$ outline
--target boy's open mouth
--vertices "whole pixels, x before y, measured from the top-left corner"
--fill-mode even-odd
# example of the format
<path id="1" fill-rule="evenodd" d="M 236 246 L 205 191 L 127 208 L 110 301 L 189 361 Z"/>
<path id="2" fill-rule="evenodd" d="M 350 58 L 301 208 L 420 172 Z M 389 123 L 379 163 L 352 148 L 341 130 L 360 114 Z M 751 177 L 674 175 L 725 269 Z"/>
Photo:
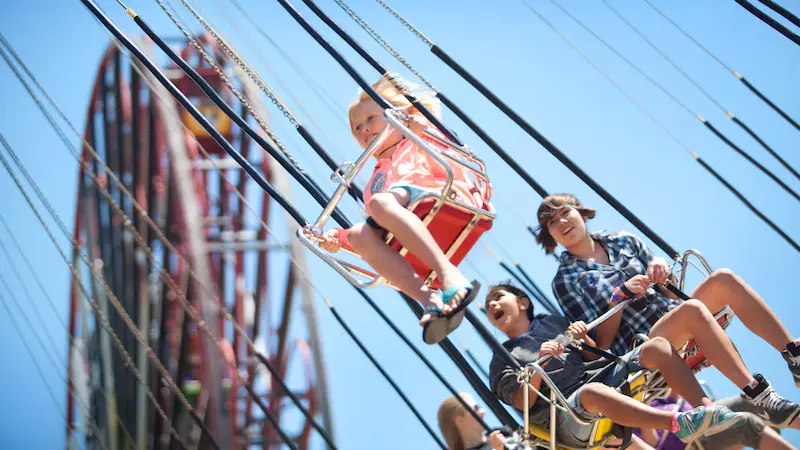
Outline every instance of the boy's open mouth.
<path id="1" fill-rule="evenodd" d="M 504 311 L 500 309 L 494 312 L 494 319 L 497 320 L 498 320 L 504 316 Z"/>

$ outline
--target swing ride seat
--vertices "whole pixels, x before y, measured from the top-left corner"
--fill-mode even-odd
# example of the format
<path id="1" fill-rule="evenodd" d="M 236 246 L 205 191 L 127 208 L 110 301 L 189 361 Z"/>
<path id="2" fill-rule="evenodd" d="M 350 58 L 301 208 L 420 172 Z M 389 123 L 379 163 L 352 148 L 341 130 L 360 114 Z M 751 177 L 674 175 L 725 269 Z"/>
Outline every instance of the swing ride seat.
<path id="1" fill-rule="evenodd" d="M 529 423 L 529 435 L 528 444 L 533 448 L 537 447 L 562 450 L 588 450 L 600 448 L 607 442 L 616 437 L 615 432 L 616 424 L 608 418 L 602 418 L 594 423 L 590 438 L 583 446 L 575 447 L 558 444 L 557 438 L 555 444 L 551 441 L 551 430 L 533 423 Z M 627 378 L 630 388 L 629 396 L 638 401 L 644 401 L 646 378 L 650 376 L 655 372 L 648 370 L 642 370 L 631 374 Z M 553 402 L 575 414 L 574 409 L 565 401 L 560 401 L 561 398 L 566 399 L 562 392 L 550 381 L 549 377 L 542 376 L 543 382 L 547 383 L 552 392 L 557 389 L 558 395 L 550 395 L 551 409 L 555 408 Z M 623 392 L 622 385 L 614 388 L 619 392 Z M 541 366 L 532 370 L 542 372 Z"/>
<path id="2" fill-rule="evenodd" d="M 388 135 L 392 128 L 397 129 L 439 164 L 447 174 L 447 180 L 441 192 L 426 192 L 407 207 L 422 221 L 446 256 L 456 267 L 460 264 L 483 233 L 491 229 L 495 216 L 489 205 L 491 190 L 484 164 L 464 147 L 455 144 L 429 131 L 426 135 L 444 146 L 448 151 L 441 150 L 415 135 L 394 116 L 399 113 L 387 109 L 384 113 L 388 123 L 355 163 L 346 163 L 335 172 L 332 178 L 341 184 L 315 223 L 298 230 L 297 235 L 301 242 L 335 269 L 352 284 L 360 288 L 370 288 L 382 283 L 389 285 L 381 276 L 368 269 L 336 257 L 319 247 L 318 243 L 322 228 L 358 173 Z M 453 171 L 451 164 L 458 166 L 474 177 L 483 201 L 482 207 L 476 207 L 456 200 L 452 189 Z M 441 287 L 435 273 L 397 240 L 392 234 L 387 232 L 386 243 L 403 256 L 413 269 L 432 288 L 437 289 Z M 343 246 L 341 251 L 359 257 L 349 246 Z"/>

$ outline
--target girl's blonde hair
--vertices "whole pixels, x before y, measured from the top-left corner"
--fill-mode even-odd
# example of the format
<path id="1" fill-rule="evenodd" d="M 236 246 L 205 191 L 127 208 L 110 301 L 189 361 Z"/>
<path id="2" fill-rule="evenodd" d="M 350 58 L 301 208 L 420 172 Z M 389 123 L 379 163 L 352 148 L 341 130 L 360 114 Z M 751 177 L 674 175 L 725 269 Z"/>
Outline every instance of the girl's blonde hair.
<path id="1" fill-rule="evenodd" d="M 434 115 L 438 118 L 441 114 L 441 104 L 434 92 L 423 90 L 419 85 L 405 80 L 397 74 L 389 72 L 371 86 L 378 94 L 394 106 L 400 109 L 404 109 L 408 115 L 418 110 L 412 104 L 404 95 L 408 94 L 414 97 Z M 355 106 L 364 101 L 372 101 L 369 95 L 363 89 L 359 89 L 358 93 L 355 99 L 348 109 L 348 117 L 352 135 L 356 137 L 353 113 Z"/>
<path id="2" fill-rule="evenodd" d="M 438 411 L 438 424 L 449 450 L 465 450 L 463 440 L 460 432 L 455 423 L 455 418 L 460 417 L 467 413 L 464 407 L 456 396 L 451 396 L 443 401 Z M 464 400 L 468 402 L 472 400 L 471 396 L 465 393 L 460 393 L 459 396 Z"/>

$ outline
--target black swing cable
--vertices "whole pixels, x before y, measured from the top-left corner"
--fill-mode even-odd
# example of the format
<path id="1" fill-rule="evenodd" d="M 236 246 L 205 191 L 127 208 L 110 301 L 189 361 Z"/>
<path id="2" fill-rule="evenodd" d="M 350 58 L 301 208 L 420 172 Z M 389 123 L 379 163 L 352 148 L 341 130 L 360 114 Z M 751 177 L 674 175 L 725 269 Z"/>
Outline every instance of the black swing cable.
<path id="1" fill-rule="evenodd" d="M 689 39 L 697 46 L 740 81 L 753 93 L 775 111 L 790 124 L 800 131 L 800 125 L 779 107 L 770 100 L 745 78 L 726 64 L 696 39 L 673 20 L 658 8 L 649 0 L 642 0 L 646 3 L 662 17 L 671 24 L 685 36 Z"/>
<path id="2" fill-rule="evenodd" d="M 790 11 L 783 7 L 777 3 L 771 0 L 757 0 L 783 17 L 788 20 L 796 26 L 800 27 L 800 19 Z"/>
<path id="3" fill-rule="evenodd" d="M 234 156 L 238 153 L 231 148 L 227 148 L 229 144 L 180 92 L 166 78 L 141 52 L 138 48 L 134 45 L 88 0 L 82 0 L 89 8 L 112 33 L 119 40 L 125 45 L 170 92 L 198 121 L 224 149 Z M 459 367 L 482 398 L 491 406 L 491 394 L 471 369 L 468 364 L 446 339 L 441 345 Z M 259 173 L 254 171 L 248 171 L 269 195 L 277 200 L 282 197 Z M 279 202 L 300 225 L 307 223 L 293 205 L 284 200 L 283 204 Z M 499 404 L 493 410 L 505 423 L 515 424 L 515 422 Z M 407 302 L 418 316 L 422 315 L 421 307 L 408 297 L 404 297 Z M 369 303 L 387 322 L 392 323 L 370 298 Z M 368 300 L 368 296 L 359 288 L 358 292 Z M 244 161 L 243 168 L 247 169 L 248 163 Z M 439 374 L 440 380 L 445 381 L 443 377 Z M 424 359 L 421 353 L 417 353 L 420 357 Z M 304 184 L 307 190 L 311 188 Z M 399 334 L 399 329 L 393 327 Z M 432 369 L 432 364 L 426 362 Z M 346 221 L 344 226 L 348 226 Z"/>
<path id="4" fill-rule="evenodd" d="M 737 3 L 753 15 L 772 28 L 796 44 L 800 46 L 800 37 L 774 19 L 757 8 L 746 0 L 735 0 Z"/>
<path id="5" fill-rule="evenodd" d="M 87 161 L 83 160 L 67 139 L 60 127 L 52 118 L 31 88 L 6 58 L 6 60 L 33 99 L 37 104 L 65 145 L 91 178 L 93 184 L 101 190 L 121 219 L 121 223 L 128 228 L 136 242 L 145 251 L 147 259 L 152 259 L 152 251 L 117 202 L 110 198 L 110 194 L 90 168 Z M 267 367 L 281 387 L 309 420 L 312 426 L 318 431 L 331 447 L 335 448 L 330 438 L 305 408 L 302 403 L 291 391 L 281 377 L 279 371 L 259 352 L 255 350 L 255 345 L 247 334 L 235 320 L 222 302 L 217 299 L 213 292 L 198 279 L 199 285 L 214 299 L 225 319 L 231 321 L 235 331 L 243 337 L 247 345 L 254 350 L 254 355 Z M 197 276 L 185 258 L 167 238 L 137 201 L 102 160 L 90 143 L 84 141 L 84 147 L 92 154 L 93 158 L 103 166 L 112 181 L 119 186 L 121 193 L 130 199 L 133 206 L 140 215 L 154 231 L 161 242 L 189 266 L 190 274 L 197 280 Z M 198 328 L 214 342 L 218 341 L 178 286 L 164 268 L 154 262 L 154 265 L 170 289 L 181 302 L 181 306 L 198 324 Z M 4 37 L 0 33 L 0 42 L 8 48 L 14 58 L 71 128 L 77 136 L 81 137 L 73 125 L 38 82 Z M 251 396 L 265 414 L 268 412 L 266 406 L 251 388 L 246 378 L 240 377 Z M 231 367 L 239 377 L 238 369 L 235 365 Z M 0 47 L 0 55 L 5 56 Z"/>
<path id="6" fill-rule="evenodd" d="M 33 352 L 23 334 L 21 328 L 15 319 L 6 301 L 4 296 L 0 293 L 0 301 L 6 311 L 11 322 L 34 366 L 47 392 L 58 412 L 66 422 L 68 421 L 66 413 L 59 407 L 60 403 L 56 398 L 52 388 L 49 383 L 40 364 L 36 359 Z M 97 442 L 102 449 L 109 450 L 105 444 L 96 422 L 93 418 L 90 418 L 87 424 L 93 435 L 97 437 Z M 81 402 L 79 407 L 83 410 L 87 417 L 92 417 L 89 413 L 89 406 L 85 405 Z M 22 311 L 21 307 L 9 290 L 10 297 L 14 302 L 19 310 Z M 76 388 L 70 383 L 68 383 L 68 390 L 70 390 L 77 396 Z M 70 447 L 71 440 L 67 439 L 67 447 Z M 26 318 L 29 328 L 30 330 L 30 324 Z M 73 435 L 73 439 L 78 439 Z M 134 450 L 136 448 L 134 443 Z"/>
<path id="7" fill-rule="evenodd" d="M 66 324 L 57 310 L 54 302 L 44 287 L 40 277 L 36 272 L 17 239 L 6 222 L 4 218 L 0 215 L 0 222 L 14 246 L 43 295 L 48 304 L 64 330 L 67 334 L 69 341 L 69 345 L 76 351 L 79 347 L 77 340 L 69 331 L 68 325 Z M 72 384 L 71 373 L 67 373 L 67 382 L 68 388 L 71 388 L 79 407 L 87 412 L 87 417 L 91 417 L 89 406 L 84 404 L 81 400 L 74 385 Z M 134 448 L 136 448 L 135 441 L 125 425 L 119 418 L 116 410 L 112 410 L 110 413 L 114 422 L 118 424 L 130 442 L 134 443 Z M 28 291 L 14 263 L 11 267 L 20 286 L 24 291 Z M 11 261 L 11 254 L 0 239 L 0 249 L 9 261 Z M 98 390 L 104 403 L 109 401 L 103 388 Z M 39 313 L 39 318 L 44 326 L 41 315 Z"/>
<path id="8" fill-rule="evenodd" d="M 2 152 L 0 152 L 0 161 L 15 183 L 64 261 L 70 269 L 72 277 L 78 284 L 83 294 L 87 299 L 100 323 L 107 333 L 123 360 L 124 366 L 128 368 L 148 395 L 156 412 L 166 421 L 167 416 L 134 363 L 119 337 L 114 331 L 109 322 L 108 318 L 96 301 L 89 301 L 92 297 L 87 289 L 77 268 L 69 260 L 34 204 L 10 166 Z M 189 412 L 192 418 L 206 435 L 215 448 L 220 448 L 200 417 L 196 413 L 166 370 L 161 373 L 167 385 L 173 390 Z M 91 278 L 103 288 L 112 304 L 119 314 L 127 322 L 132 322 L 122 306 L 105 281 L 96 271 L 91 262 L 81 250 L 81 258 L 90 270 Z M 60 229 L 70 240 L 74 248 L 79 249 L 80 245 L 75 238 L 66 228 L 45 197 L 39 196 L 42 202 L 56 221 Z M 127 325 L 140 345 L 147 348 L 149 355 L 157 367 L 163 367 L 135 326 Z M 181 448 L 187 449 L 174 427 L 170 426 L 170 433 Z M 0 143 L 10 155 L 16 156 L 4 137 L 0 132 Z M 35 188 L 37 195 L 41 192 Z"/>
<path id="9" fill-rule="evenodd" d="M 550 301 L 546 298 L 538 287 L 535 288 L 527 282 L 506 263 L 499 258 L 488 246 L 484 248 L 500 266 L 503 269 L 526 290 L 552 315 L 561 315 Z"/>
<path id="10" fill-rule="evenodd" d="M 504 424 L 513 428 L 518 428 L 517 422 L 498 401 L 465 359 L 447 338 L 439 344 L 459 368 L 485 403 Z M 369 97 L 384 109 L 392 109 L 391 105 L 372 88 L 363 78 L 296 10 L 287 0 L 277 0 L 287 11 L 342 67 L 359 85 Z M 468 319 L 479 331 L 484 340 L 489 339 L 495 341 L 489 344 L 502 347 L 478 318 L 474 316 L 473 312 L 467 309 L 465 314 Z M 423 309 L 420 304 L 400 291 L 400 295 L 419 319 L 423 314 Z M 358 291 L 365 296 L 361 290 Z"/>
<path id="11" fill-rule="evenodd" d="M 650 40 L 645 35 L 639 28 L 634 25 L 606 0 L 601 0 L 612 12 L 639 36 L 671 65 L 687 80 L 726 115 L 755 140 L 772 156 L 800 181 L 800 174 L 745 123 L 741 119 L 725 108 L 707 91 L 670 57 Z M 706 121 L 700 120 L 716 135 L 758 168 L 777 182 L 791 194 L 800 200 L 797 194 L 780 181 L 768 170 L 741 151 Z M 590 33 L 597 37 L 595 33 L 579 21 L 555 0 L 550 1 L 571 17 Z M 616 54 L 621 55 L 608 44 L 604 44 Z M 643 72 L 634 66 L 641 74 Z"/>
<path id="12" fill-rule="evenodd" d="M 680 253 L 670 245 L 610 193 L 601 186 L 551 142 L 472 75 L 442 49 L 433 43 L 382 0 L 375 0 L 429 47 L 431 52 L 457 73 L 542 146 L 628 220 L 632 224 L 672 258 L 676 257 Z"/>
<path id="13" fill-rule="evenodd" d="M 335 162 L 278 96 L 244 60 L 207 22 L 186 0 L 180 0 L 189 11 L 203 26 L 229 57 L 266 96 L 272 102 L 312 149 L 321 157 L 331 170 L 336 170 L 337 166 Z M 164 3 L 164 0 L 155 0 L 192 46 L 198 51 L 201 56 L 220 77 L 253 117 L 286 158 L 301 172 L 303 171 L 286 148 L 266 123 L 253 109 L 249 102 L 233 84 L 230 79 L 208 53 L 208 52 L 180 22 Z M 146 34 L 155 40 L 155 34 L 144 21 L 137 15 L 131 14 L 135 21 Z M 177 64 L 183 69 L 186 64 L 178 62 L 179 56 L 167 46 L 158 44 L 170 57 Z M 358 200 L 360 196 L 352 186 L 348 191 L 352 197 Z M 317 191 L 322 192 L 311 177 L 306 176 L 309 182 L 315 186 Z M 212 97 L 213 88 L 205 93 Z M 195 81 L 199 83 L 202 77 L 198 77 Z M 164 42 L 160 39 L 156 42 Z"/>
<path id="14" fill-rule="evenodd" d="M 387 373 L 386 375 L 387 379 L 392 385 L 401 397 L 402 398 L 404 399 L 411 410 L 416 412 L 416 408 L 408 401 L 406 396 L 405 395 L 393 381 L 390 377 L 389 378 Z M 437 375 L 447 386 L 449 384 L 435 369 L 428 361 L 424 361 Z M 431 431 L 430 427 L 427 424 L 422 418 L 420 415 L 415 413 L 425 427 L 430 431 Z M 214 31 L 209 28 L 207 24 L 204 24 L 207 28 L 208 31 L 213 34 L 216 35 Z M 456 395 L 457 393 L 454 388 L 451 387 L 453 386 L 448 386 L 449 390 L 450 390 Z M 410 341 L 408 340 L 403 336 L 403 337 L 407 344 L 412 345 Z M 381 367 L 379 366 L 375 366 L 382 372 L 380 373 L 385 373 Z M 475 415 L 479 422 L 483 423 L 481 419 L 477 415 Z M 154 34 L 150 36 L 155 40 L 158 37 Z M 418 352 L 419 351 L 414 348 L 415 352 L 417 352 L 419 356 L 423 356 Z M 356 193 L 360 198 L 360 191 L 356 191 Z M 438 440 L 438 438 L 432 433 L 433 438 Z M 320 147 L 320 151 L 324 153 L 324 149 L 323 151 Z M 188 34 L 186 38 L 190 38 Z M 198 18 L 198 20 L 202 20 L 199 17 Z M 399 329 L 395 330 L 399 332 Z M 195 14 L 194 11 L 193 14 Z M 211 63 L 210 60 L 209 63 Z M 326 156 L 328 155 L 323 155 Z M 488 425 L 487 428 L 488 430 Z"/>
<path id="15" fill-rule="evenodd" d="M 601 74 L 617 89 L 627 97 L 634 105 L 645 113 L 652 120 L 680 146 L 685 150 L 707 171 L 721 183 L 743 203 L 758 217 L 768 225 L 794 248 L 800 252 L 800 245 L 781 229 L 778 225 L 773 222 L 762 213 L 734 187 L 715 170 L 695 153 L 648 110 L 639 102 L 587 55 L 583 52 L 526 0 L 521 1 L 541 20 L 597 70 Z M 535 236 L 535 231 L 529 228 Z"/>
<path id="16" fill-rule="evenodd" d="M 532 188 L 543 198 L 550 194 L 507 152 L 473 120 L 444 94 L 434 88 L 432 84 L 407 62 L 361 18 L 347 5 L 337 0 L 337 4 L 341 7 L 381 45 L 402 63 L 436 94 L 442 103 L 446 106 L 471 129 L 505 161 Z M 326 14 L 316 6 L 315 2 L 303 0 L 307 6 L 327 25 L 349 45 L 379 73 L 384 75 L 390 72 L 357 43 L 337 24 Z"/>

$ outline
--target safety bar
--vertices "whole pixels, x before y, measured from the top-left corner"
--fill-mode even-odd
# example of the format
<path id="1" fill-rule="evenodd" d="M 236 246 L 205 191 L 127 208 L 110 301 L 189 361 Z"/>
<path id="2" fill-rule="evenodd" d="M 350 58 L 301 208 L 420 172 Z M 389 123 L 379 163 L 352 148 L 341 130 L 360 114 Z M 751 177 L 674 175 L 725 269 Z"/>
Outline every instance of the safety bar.
<path id="1" fill-rule="evenodd" d="M 689 264 L 691 263 L 690 258 L 691 256 L 695 256 L 700 262 L 707 273 L 707 276 L 714 272 L 703 256 L 698 250 L 694 249 L 689 249 L 684 253 L 680 259 L 679 263 L 681 267 L 681 274 L 679 280 L 679 288 L 682 292 L 685 288 L 686 276 L 686 270 Z"/>

